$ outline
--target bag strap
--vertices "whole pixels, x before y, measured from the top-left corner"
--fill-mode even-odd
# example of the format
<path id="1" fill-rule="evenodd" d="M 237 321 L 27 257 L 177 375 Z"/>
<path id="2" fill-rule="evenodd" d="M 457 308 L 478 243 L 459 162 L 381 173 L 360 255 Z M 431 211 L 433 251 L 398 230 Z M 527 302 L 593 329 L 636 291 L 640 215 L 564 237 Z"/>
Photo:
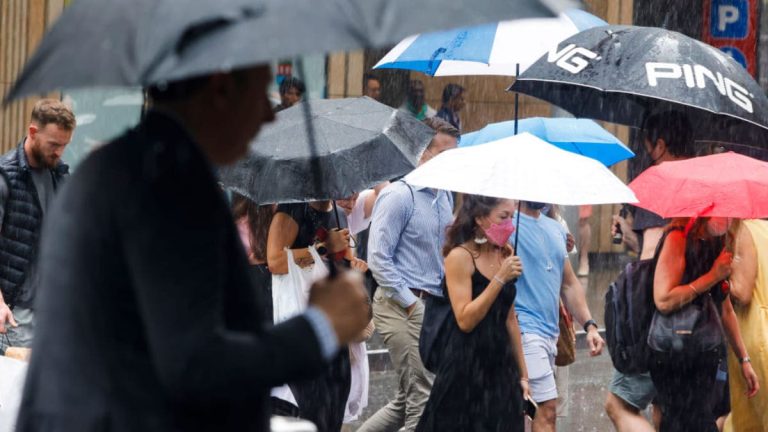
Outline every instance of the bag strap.
<path id="1" fill-rule="evenodd" d="M 411 207 L 407 221 L 405 225 L 406 226 L 408 226 L 414 213 L 415 213 L 415 195 L 412 186 L 405 181 L 404 179 L 398 180 L 403 183 L 408 189 L 410 193 L 412 200 Z"/>

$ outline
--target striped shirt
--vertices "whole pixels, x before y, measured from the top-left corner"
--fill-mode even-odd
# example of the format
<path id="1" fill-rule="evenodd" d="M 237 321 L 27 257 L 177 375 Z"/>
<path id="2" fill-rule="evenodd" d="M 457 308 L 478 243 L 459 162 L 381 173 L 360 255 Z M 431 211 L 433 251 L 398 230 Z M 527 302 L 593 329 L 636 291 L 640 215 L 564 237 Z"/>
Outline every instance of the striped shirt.
<path id="1" fill-rule="evenodd" d="M 444 266 L 442 252 L 447 227 L 453 222 L 452 210 L 453 202 L 451 194 L 445 191 L 438 191 L 428 188 L 417 188 L 398 181 L 385 188 L 378 197 L 373 211 L 368 248 L 369 268 L 372 272 L 384 296 L 393 300 L 403 307 L 408 307 L 419 299 L 409 289 L 423 290 L 433 295 L 443 297 L 441 282 L 444 275 Z"/>

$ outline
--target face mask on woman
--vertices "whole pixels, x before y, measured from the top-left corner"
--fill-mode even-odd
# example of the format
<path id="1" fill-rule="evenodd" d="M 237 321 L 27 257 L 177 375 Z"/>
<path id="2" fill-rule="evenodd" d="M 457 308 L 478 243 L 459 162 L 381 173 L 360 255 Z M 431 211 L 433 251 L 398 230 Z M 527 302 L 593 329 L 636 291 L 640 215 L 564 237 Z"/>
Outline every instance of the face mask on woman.
<path id="1" fill-rule="evenodd" d="M 493 243 L 498 246 L 504 246 L 513 232 L 515 231 L 515 227 L 511 218 L 504 219 L 500 224 L 491 223 L 488 229 L 484 230 L 487 238 Z"/>
<path id="2" fill-rule="evenodd" d="M 731 219 L 722 217 L 711 217 L 707 222 L 707 229 L 708 233 L 714 237 L 722 236 L 726 234 L 731 223 Z"/>

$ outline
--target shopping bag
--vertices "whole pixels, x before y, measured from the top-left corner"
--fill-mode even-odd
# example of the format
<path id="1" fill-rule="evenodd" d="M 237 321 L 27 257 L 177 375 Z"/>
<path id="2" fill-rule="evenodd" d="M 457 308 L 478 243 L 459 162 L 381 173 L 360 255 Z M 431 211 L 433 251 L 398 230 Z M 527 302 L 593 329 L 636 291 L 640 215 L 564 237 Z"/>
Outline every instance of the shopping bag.
<path id="1" fill-rule="evenodd" d="M 299 267 L 295 262 L 291 250 L 286 247 L 288 274 L 272 275 L 273 316 L 274 323 L 279 323 L 300 314 L 306 309 L 309 295 L 309 290 L 314 282 L 328 276 L 329 272 L 326 265 L 312 245 L 308 249 L 314 261 L 313 265 L 303 268 Z"/>
<path id="2" fill-rule="evenodd" d="M 16 420 L 22 397 L 23 388 L 27 370 L 27 363 L 0 355 L 0 432 L 14 432 Z"/>
<path id="3" fill-rule="evenodd" d="M 555 359 L 555 364 L 562 367 L 574 363 L 576 359 L 576 334 L 573 325 L 573 320 L 571 315 L 561 299 L 559 307 L 559 329 L 560 331 L 557 343 L 557 355 Z"/>

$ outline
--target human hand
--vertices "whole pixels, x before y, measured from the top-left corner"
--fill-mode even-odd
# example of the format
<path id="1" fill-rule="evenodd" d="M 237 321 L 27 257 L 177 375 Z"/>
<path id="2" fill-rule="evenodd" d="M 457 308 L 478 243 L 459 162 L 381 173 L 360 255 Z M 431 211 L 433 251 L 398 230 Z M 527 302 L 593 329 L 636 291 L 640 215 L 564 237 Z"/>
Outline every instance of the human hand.
<path id="1" fill-rule="evenodd" d="M 566 249 L 569 254 L 572 251 L 575 246 L 575 240 L 574 236 L 570 233 L 566 233 Z"/>
<path id="2" fill-rule="evenodd" d="M 28 362 L 31 355 L 31 349 L 27 348 L 17 347 L 8 347 L 5 352 L 5 356 L 11 358 L 22 361 Z"/>
<path id="3" fill-rule="evenodd" d="M 631 231 L 632 229 L 627 220 L 619 215 L 613 215 L 613 222 L 611 225 L 611 236 L 614 236 L 617 232 L 617 224 L 620 228 L 623 234 Z"/>
<path id="4" fill-rule="evenodd" d="M 732 268 L 731 266 L 733 259 L 733 254 L 723 249 L 723 250 L 712 265 L 711 271 L 715 279 L 718 281 L 725 279 L 730 276 Z"/>
<path id="5" fill-rule="evenodd" d="M 513 279 L 517 278 L 521 275 L 523 270 L 522 263 L 519 257 L 514 255 L 510 255 L 502 261 L 500 269 L 497 272 L 495 276 L 505 282 L 505 283 Z"/>
<path id="6" fill-rule="evenodd" d="M 748 398 L 752 398 L 758 393 L 760 389 L 759 380 L 750 362 L 746 361 L 741 364 L 741 369 L 742 375 L 747 385 L 748 390 L 744 393 Z"/>
<path id="7" fill-rule="evenodd" d="M 0 333 L 4 334 L 7 332 L 6 323 L 10 324 L 11 327 L 19 327 L 14 318 L 13 314 L 8 305 L 1 301 L 0 302 Z"/>
<path id="8" fill-rule="evenodd" d="M 350 260 L 350 267 L 354 270 L 364 273 L 368 270 L 368 266 L 366 262 L 358 258 L 354 257 Z"/>
<path id="9" fill-rule="evenodd" d="M 369 321 L 369 306 L 368 297 L 363 285 L 363 277 L 361 273 L 352 271 L 341 271 L 334 279 L 326 278 L 314 283 L 310 291 L 309 304 L 316 307 L 325 313 L 334 329 L 338 338 L 340 345 L 344 345 L 354 340 L 365 328 Z"/>
<path id="10" fill-rule="evenodd" d="M 417 300 L 416 302 L 405 308 L 406 313 L 408 318 L 410 318 L 418 305 L 419 301 Z"/>
<path id="11" fill-rule="evenodd" d="M 586 337 L 587 343 L 590 349 L 590 356 L 594 357 L 601 355 L 603 349 L 605 345 L 605 341 L 603 339 L 600 335 L 596 327 L 590 326 Z"/>
<path id="12" fill-rule="evenodd" d="M 529 382 L 527 378 L 523 378 L 520 380 L 520 384 L 524 400 L 527 399 L 532 399 L 532 397 L 530 393 Z"/>
<path id="13" fill-rule="evenodd" d="M 328 231 L 328 235 L 326 241 L 326 246 L 330 253 L 336 253 L 346 249 L 349 245 L 350 240 L 350 236 L 349 229 L 335 229 Z"/>

